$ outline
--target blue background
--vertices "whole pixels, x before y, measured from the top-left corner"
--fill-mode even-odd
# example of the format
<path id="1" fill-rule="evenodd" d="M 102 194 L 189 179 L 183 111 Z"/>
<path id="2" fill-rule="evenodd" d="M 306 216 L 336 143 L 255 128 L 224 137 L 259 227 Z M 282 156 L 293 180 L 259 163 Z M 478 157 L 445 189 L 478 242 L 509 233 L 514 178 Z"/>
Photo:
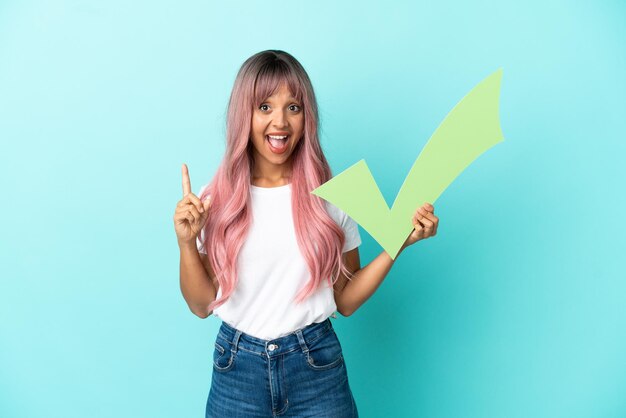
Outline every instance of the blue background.
<path id="1" fill-rule="evenodd" d="M 626 417 L 626 310 L 624 193 L 626 118 L 626 6 L 623 1 L 319 2 L 91 1 L 3 1 L 0 5 L 0 180 L 2 191 L 0 321 L 0 417 L 202 417 L 211 377 L 211 356 L 219 319 L 201 320 L 190 313 L 179 290 L 178 253 L 172 218 L 181 193 L 181 163 L 188 163 L 194 192 L 210 180 L 223 154 L 226 104 L 238 68 L 248 56 L 265 49 L 285 49 L 301 61 L 313 81 L 321 111 L 322 143 L 335 175 L 364 157 L 389 203 L 421 149 L 451 108 L 484 77 L 503 67 L 500 113 L 505 140 L 478 158 L 434 203 L 440 222 L 438 236 L 415 244 L 402 254 L 377 293 L 351 317 L 333 320 L 344 349 L 351 385 L 362 417 Z M 381 247 L 361 229 L 363 265 L 380 253 Z"/>

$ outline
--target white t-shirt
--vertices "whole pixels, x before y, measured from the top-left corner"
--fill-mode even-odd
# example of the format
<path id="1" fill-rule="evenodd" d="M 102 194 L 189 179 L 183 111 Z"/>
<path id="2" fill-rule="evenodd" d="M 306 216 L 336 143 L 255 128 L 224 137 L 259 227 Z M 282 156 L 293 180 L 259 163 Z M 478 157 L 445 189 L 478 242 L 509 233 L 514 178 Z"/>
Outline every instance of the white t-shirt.
<path id="1" fill-rule="evenodd" d="M 280 337 L 313 323 L 322 322 L 336 311 L 333 290 L 328 284 L 327 277 L 322 280 L 316 292 L 299 304 L 292 302 L 297 293 L 304 287 L 310 276 L 306 262 L 300 251 L 296 238 L 291 208 L 291 183 L 280 187 L 266 188 L 250 185 L 252 208 L 252 220 L 248 234 L 242 247 L 237 261 L 238 281 L 236 288 L 226 302 L 214 310 L 213 314 L 235 328 L 255 337 L 268 340 Z M 340 209 L 326 201 L 327 212 L 343 230 L 345 235 L 344 253 L 362 244 L 356 222 Z M 207 254 L 203 247 L 204 230 L 197 239 L 198 252 Z M 218 289 L 217 297 L 221 297 L 221 289 Z M 200 190 L 199 196 L 207 185 Z"/>

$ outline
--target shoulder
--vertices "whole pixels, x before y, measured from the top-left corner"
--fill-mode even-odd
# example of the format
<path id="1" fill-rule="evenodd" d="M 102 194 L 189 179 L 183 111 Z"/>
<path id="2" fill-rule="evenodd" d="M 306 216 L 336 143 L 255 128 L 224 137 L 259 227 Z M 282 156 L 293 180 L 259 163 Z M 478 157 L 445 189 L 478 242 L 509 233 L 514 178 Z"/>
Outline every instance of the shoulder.
<path id="1" fill-rule="evenodd" d="M 346 221 L 347 215 L 345 212 L 333 204 L 328 201 L 325 201 L 326 207 L 328 213 L 338 225 L 344 225 Z"/>
<path id="2" fill-rule="evenodd" d="M 329 214 L 344 232 L 346 240 L 344 245 L 343 252 L 355 249 L 357 247 L 361 244 L 360 234 L 358 228 L 358 224 L 345 212 L 330 202 L 326 201 L 327 210 Z"/>
<path id="3" fill-rule="evenodd" d="M 351 235 L 358 234 L 358 230 L 357 223 L 345 212 L 341 209 L 326 200 L 326 207 L 328 213 L 335 222 L 345 231 L 349 231 Z"/>

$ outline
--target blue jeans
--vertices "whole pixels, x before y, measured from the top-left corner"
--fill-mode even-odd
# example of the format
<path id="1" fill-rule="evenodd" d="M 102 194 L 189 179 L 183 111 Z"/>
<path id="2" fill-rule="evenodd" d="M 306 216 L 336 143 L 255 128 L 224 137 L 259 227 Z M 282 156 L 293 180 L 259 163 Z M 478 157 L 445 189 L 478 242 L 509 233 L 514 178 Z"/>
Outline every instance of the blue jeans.
<path id="1" fill-rule="evenodd" d="M 259 339 L 244 333 L 223 322 L 217 335 L 213 357 L 212 382 L 206 406 L 206 418 L 300 417 L 358 418 L 357 408 L 350 388 L 341 346 L 330 320 L 326 318 L 324 322 L 311 324 L 286 336 L 271 340 Z"/>

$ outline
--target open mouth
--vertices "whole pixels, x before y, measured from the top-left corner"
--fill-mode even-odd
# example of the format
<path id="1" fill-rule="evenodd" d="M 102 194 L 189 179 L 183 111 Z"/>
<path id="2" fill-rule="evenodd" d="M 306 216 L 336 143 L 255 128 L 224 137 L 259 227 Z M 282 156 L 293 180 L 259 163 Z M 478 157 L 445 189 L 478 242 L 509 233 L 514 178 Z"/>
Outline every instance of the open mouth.
<path id="1" fill-rule="evenodd" d="M 288 146 L 289 135 L 273 136 L 275 135 L 266 135 L 266 141 L 268 142 L 270 150 L 275 153 L 281 154 L 287 150 Z"/>

